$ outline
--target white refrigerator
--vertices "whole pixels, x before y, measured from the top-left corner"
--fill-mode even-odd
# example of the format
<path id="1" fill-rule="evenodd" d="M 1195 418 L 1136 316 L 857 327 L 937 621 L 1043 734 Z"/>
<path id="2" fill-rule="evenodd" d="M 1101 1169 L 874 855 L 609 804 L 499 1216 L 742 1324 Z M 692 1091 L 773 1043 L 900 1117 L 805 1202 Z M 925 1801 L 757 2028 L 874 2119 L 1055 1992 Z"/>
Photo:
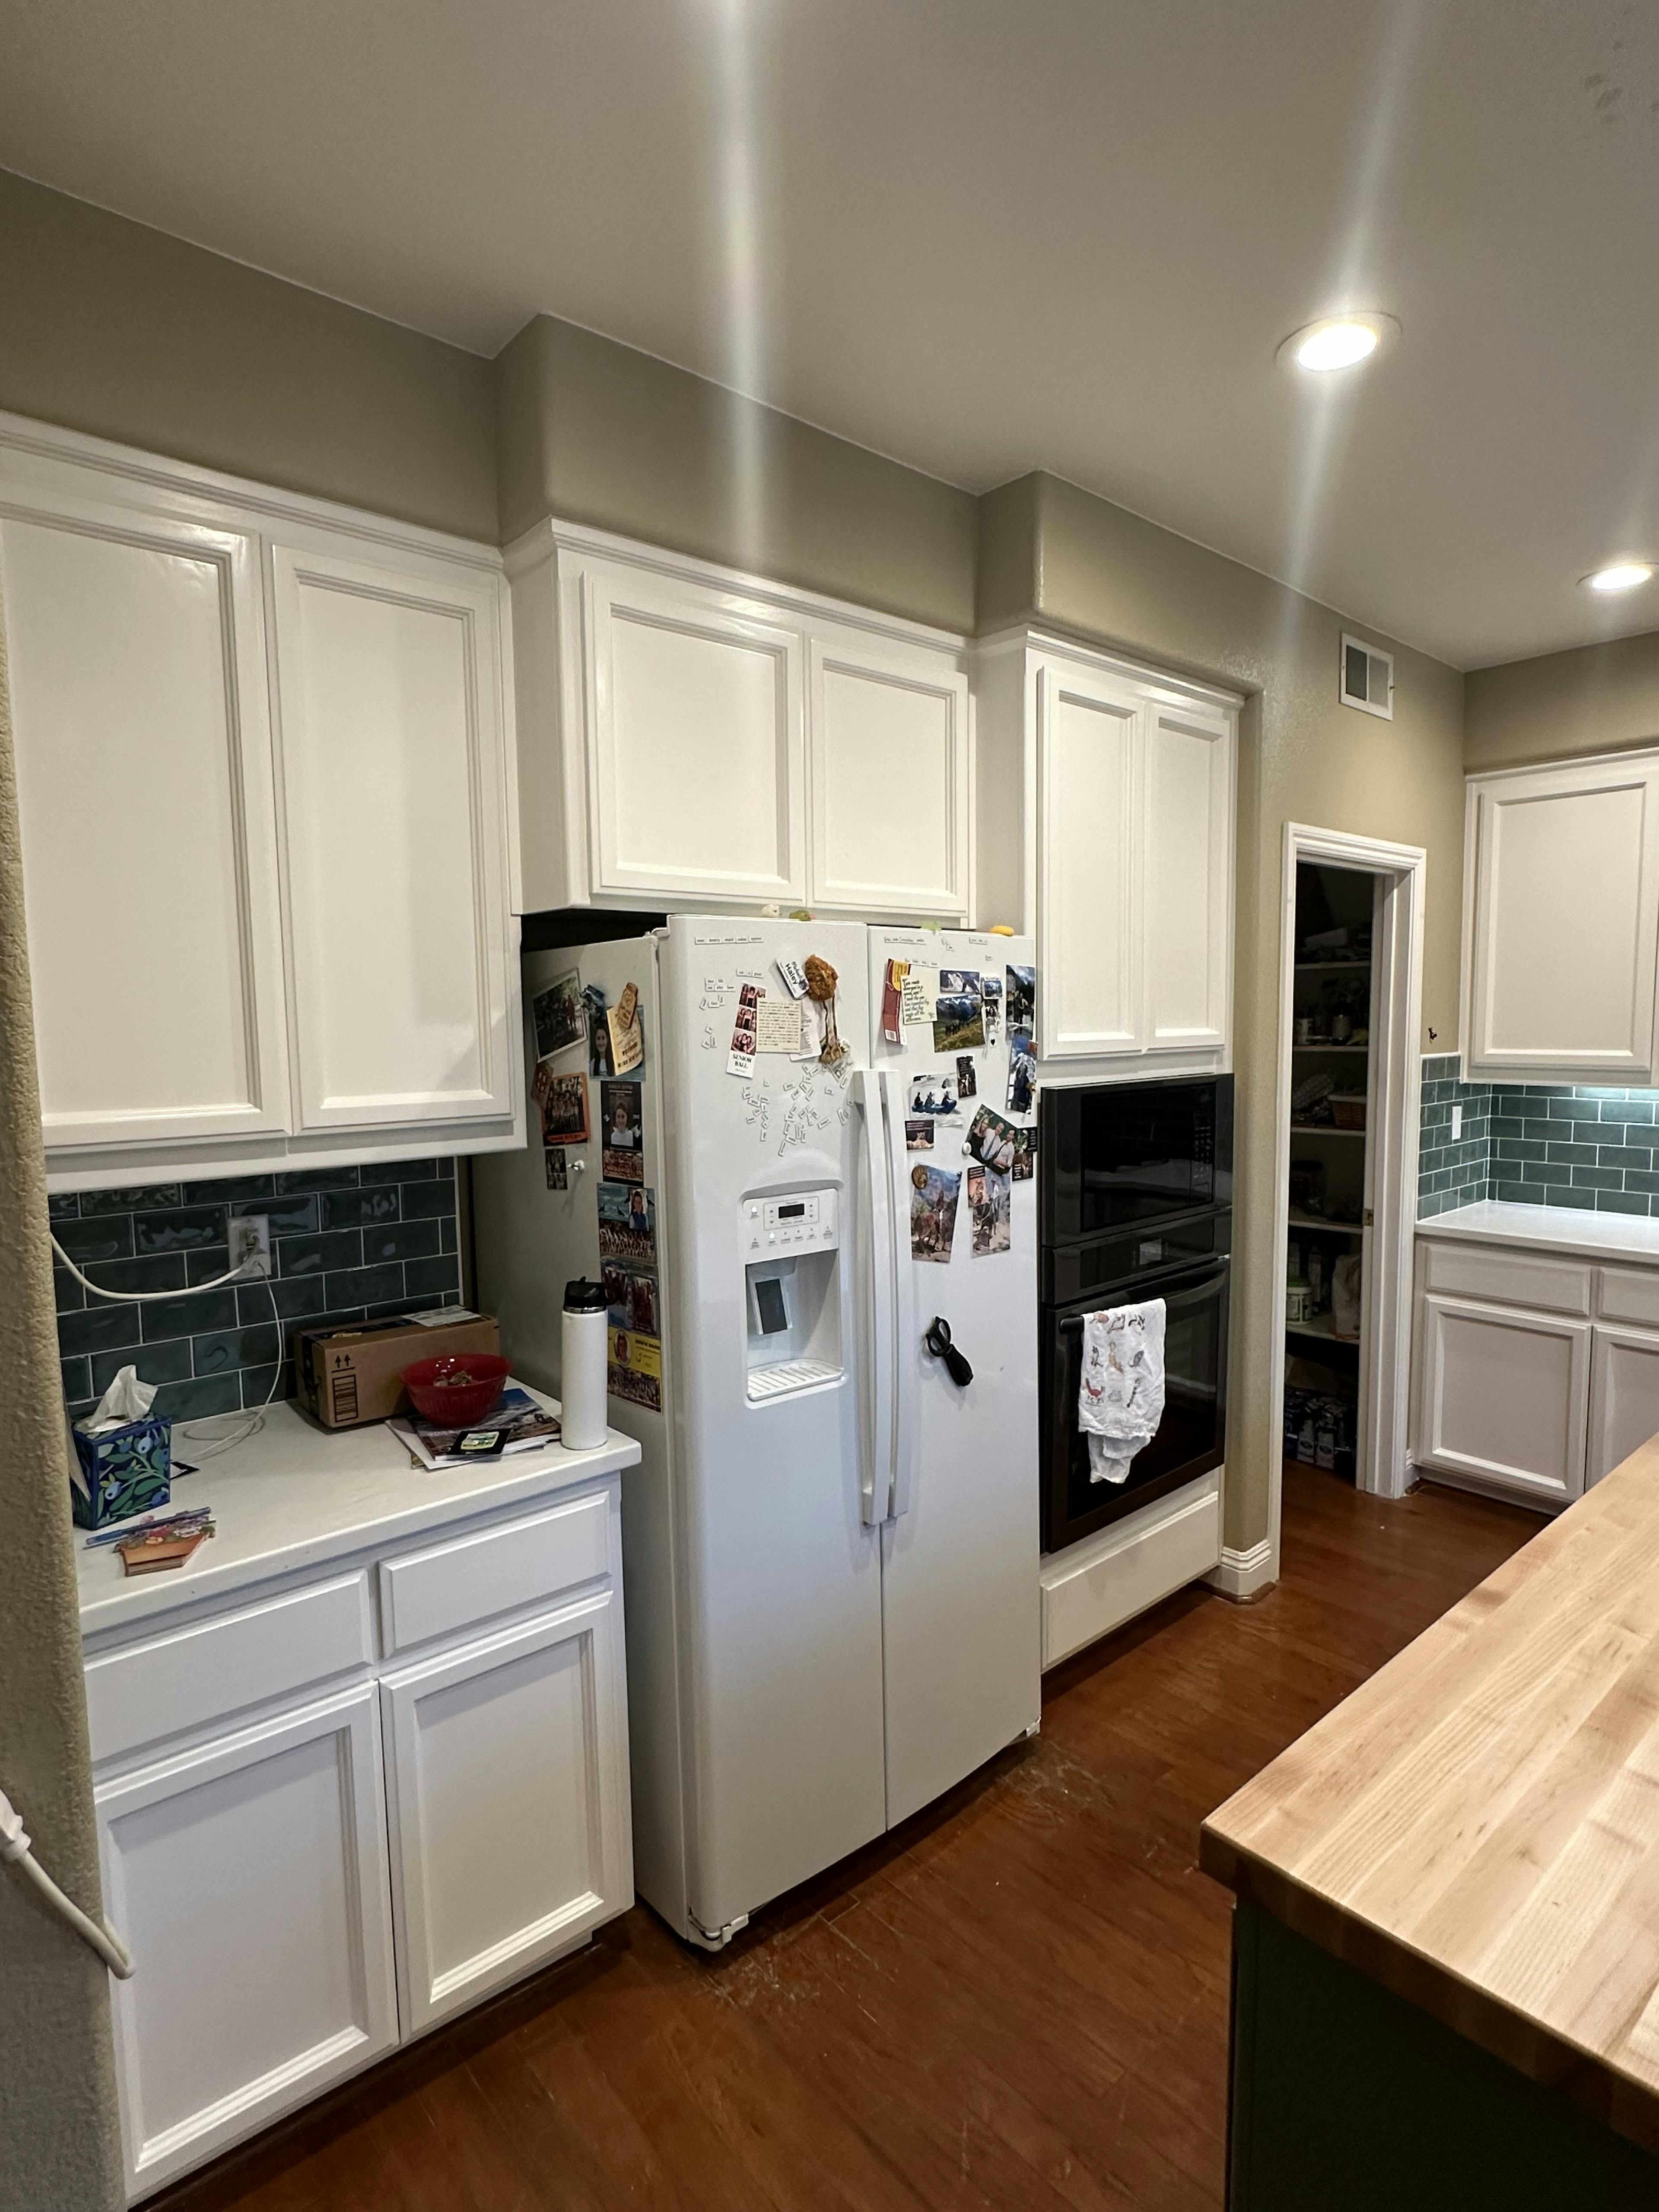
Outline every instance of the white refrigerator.
<path id="1" fill-rule="evenodd" d="M 1040 1645 L 1036 1182 L 1001 1170 L 1030 1164 L 1034 1114 L 1009 1110 L 1009 971 L 1030 972 L 1030 943 L 981 933 L 679 915 L 650 935 L 526 955 L 526 1048 L 554 1098 L 544 1144 L 474 1163 L 478 1288 L 519 1373 L 557 1395 L 563 1284 L 609 1269 L 613 1425 L 641 1439 L 642 1462 L 623 1477 L 623 1540 L 636 1885 L 672 1927 L 694 1942 L 723 1944 L 756 1909 L 907 1818 L 1038 1723 Z M 637 991 L 641 1066 L 607 1079 L 585 1037 L 542 1049 L 567 1031 L 575 989 L 613 1009 Z M 823 1066 L 821 1002 L 793 995 L 811 958 L 834 968 L 840 1067 Z M 558 1076 L 585 1075 L 589 1138 L 574 1142 L 575 1087 Z M 907 963 L 908 991 L 888 999 L 889 961 Z M 927 1348 L 936 1320 L 947 1327 L 956 1360 Z"/>

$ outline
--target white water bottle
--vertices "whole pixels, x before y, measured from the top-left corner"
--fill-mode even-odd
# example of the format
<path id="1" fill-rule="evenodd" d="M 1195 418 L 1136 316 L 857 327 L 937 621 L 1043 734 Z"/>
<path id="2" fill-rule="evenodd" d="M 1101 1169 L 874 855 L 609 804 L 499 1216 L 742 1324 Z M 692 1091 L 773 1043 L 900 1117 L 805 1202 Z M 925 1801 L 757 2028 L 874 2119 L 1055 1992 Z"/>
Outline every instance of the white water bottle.
<path id="1" fill-rule="evenodd" d="M 605 1291 L 599 1281 L 580 1279 L 567 1283 L 562 1323 L 562 1443 L 570 1450 L 594 1449 L 605 1443 L 608 1430 L 606 1376 L 608 1321 Z"/>

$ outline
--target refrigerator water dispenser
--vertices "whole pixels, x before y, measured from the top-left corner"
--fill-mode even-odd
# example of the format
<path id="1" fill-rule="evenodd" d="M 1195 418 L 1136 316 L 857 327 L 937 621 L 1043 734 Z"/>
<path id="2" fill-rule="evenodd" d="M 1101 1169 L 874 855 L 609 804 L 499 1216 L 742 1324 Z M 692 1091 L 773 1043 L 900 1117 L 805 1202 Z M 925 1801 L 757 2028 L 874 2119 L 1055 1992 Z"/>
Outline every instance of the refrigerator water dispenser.
<path id="1" fill-rule="evenodd" d="M 747 1395 L 750 1401 L 766 1401 L 836 1380 L 843 1372 L 841 1341 L 837 1189 L 820 1188 L 747 1196 L 742 1202 L 742 1242 L 746 1261 Z"/>

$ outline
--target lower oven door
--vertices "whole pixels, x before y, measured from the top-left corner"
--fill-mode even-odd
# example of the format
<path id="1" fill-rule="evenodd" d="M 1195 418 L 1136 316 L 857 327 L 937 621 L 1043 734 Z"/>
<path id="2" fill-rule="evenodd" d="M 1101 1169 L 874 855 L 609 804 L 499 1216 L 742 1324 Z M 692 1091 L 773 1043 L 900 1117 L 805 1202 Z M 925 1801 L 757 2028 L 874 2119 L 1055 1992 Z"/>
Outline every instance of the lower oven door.
<path id="1" fill-rule="evenodd" d="M 1043 1322 L 1042 1467 L 1042 1548 L 1055 1552 L 1221 1465 L 1224 1460 L 1229 1303 L 1229 1261 L 1224 1259 L 1141 1279 L 1111 1292 L 1097 1291 L 1079 1304 L 1045 1310 Z M 1143 1301 L 1162 1297 L 1165 1305 L 1165 1407 L 1158 1432 L 1133 1462 L 1127 1479 L 1118 1486 L 1091 1480 L 1088 1437 L 1079 1428 L 1078 1412 L 1084 1317 L 1115 1304 Z"/>

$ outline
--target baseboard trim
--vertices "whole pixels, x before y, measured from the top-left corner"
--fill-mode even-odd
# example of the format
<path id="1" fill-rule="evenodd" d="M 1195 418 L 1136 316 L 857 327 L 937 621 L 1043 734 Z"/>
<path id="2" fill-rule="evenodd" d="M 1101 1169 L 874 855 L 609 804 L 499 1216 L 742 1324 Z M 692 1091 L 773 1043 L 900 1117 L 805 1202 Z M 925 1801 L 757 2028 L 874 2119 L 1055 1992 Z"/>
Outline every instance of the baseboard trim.
<path id="1" fill-rule="evenodd" d="M 1219 1564 L 1205 1577 L 1211 1587 L 1234 1601 L 1248 1602 L 1265 1593 L 1277 1580 L 1272 1542 L 1265 1539 L 1246 1550 L 1224 1546 Z"/>

